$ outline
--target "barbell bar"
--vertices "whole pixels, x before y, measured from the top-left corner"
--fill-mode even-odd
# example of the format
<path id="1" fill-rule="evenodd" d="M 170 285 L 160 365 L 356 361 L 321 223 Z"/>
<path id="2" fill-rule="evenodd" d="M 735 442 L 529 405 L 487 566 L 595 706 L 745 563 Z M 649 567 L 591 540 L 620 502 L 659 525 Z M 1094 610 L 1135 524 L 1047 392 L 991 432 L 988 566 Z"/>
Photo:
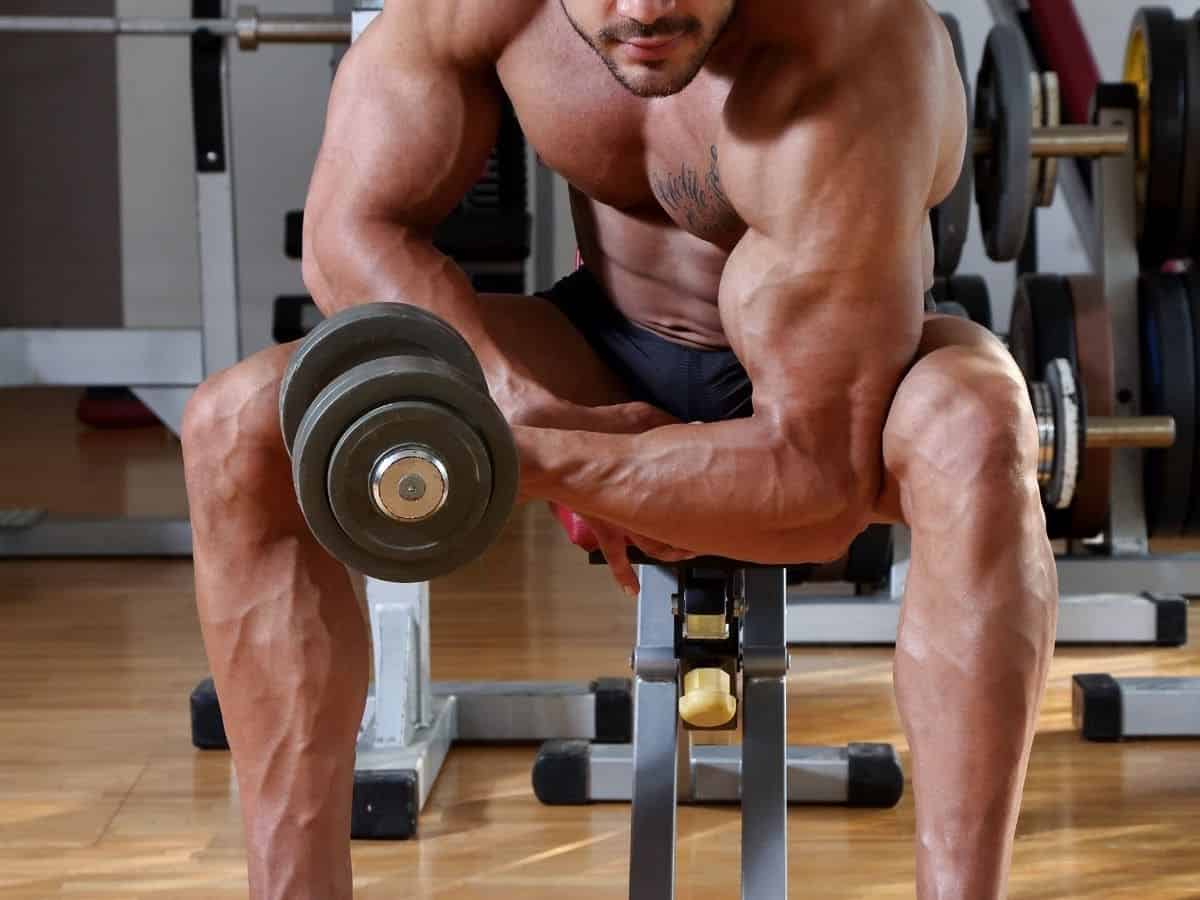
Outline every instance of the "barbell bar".
<path id="1" fill-rule="evenodd" d="M 310 14 L 260 14 L 255 6 L 241 6 L 234 18 L 95 17 L 47 16 L 0 16 L 0 33 L 45 34 L 104 34 L 118 36 L 189 36 L 206 32 L 217 36 L 237 38 L 239 49 L 254 50 L 261 44 L 326 44 L 349 43 L 351 39 L 351 21 L 345 16 Z"/>
<path id="2" fill-rule="evenodd" d="M 1120 156 L 1131 152 L 1132 140 L 1130 129 L 1123 126 L 1061 125 L 1033 129 L 1030 145 L 1031 158 L 1092 157 Z M 973 130 L 972 151 L 975 156 L 989 156 L 994 150 L 992 136 L 987 130 Z"/>

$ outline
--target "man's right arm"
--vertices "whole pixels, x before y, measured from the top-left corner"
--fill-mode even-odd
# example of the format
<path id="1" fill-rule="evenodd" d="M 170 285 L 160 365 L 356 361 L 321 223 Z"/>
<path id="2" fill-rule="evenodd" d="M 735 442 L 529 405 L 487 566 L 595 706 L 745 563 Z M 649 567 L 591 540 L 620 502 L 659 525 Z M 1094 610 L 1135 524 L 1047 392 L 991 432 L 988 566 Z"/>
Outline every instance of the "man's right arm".
<path id="1" fill-rule="evenodd" d="M 496 137 L 501 110 L 501 89 L 485 47 L 463 46 L 441 21 L 432 21 L 417 10 L 390 5 L 352 47 L 339 69 L 329 105 L 325 133 L 306 202 L 304 244 L 304 279 L 319 308 L 327 315 L 367 301 L 406 302 L 434 313 L 453 325 L 472 346 L 505 413 L 513 416 L 532 389 L 517 361 L 507 358 L 487 333 L 477 295 L 464 271 L 432 245 L 432 234 L 482 172 Z"/>

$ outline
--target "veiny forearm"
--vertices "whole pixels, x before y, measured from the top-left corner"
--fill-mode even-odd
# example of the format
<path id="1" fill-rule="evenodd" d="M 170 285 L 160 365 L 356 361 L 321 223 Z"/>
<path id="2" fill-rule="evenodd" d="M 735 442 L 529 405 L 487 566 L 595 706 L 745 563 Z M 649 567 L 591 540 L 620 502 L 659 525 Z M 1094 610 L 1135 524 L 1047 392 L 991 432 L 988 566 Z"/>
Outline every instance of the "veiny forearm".
<path id="1" fill-rule="evenodd" d="M 515 430 L 522 459 L 522 492 L 559 503 L 583 515 L 594 516 L 661 542 L 697 552 L 778 564 L 824 559 L 840 552 L 847 534 L 854 534 L 852 493 L 846 488 L 835 454 L 806 452 L 779 439 L 773 424 L 761 416 L 729 422 L 666 426 L 637 435 L 607 434 L 522 427 Z"/>
<path id="2" fill-rule="evenodd" d="M 328 315 L 368 302 L 404 302 L 429 311 L 448 322 L 460 332 L 478 356 L 489 378 L 511 367 L 511 361 L 504 357 L 486 331 L 477 293 L 463 269 L 435 248 L 429 236 L 390 221 L 350 221 L 339 224 L 332 222 L 315 224 L 306 239 L 305 282 L 322 312 Z"/>

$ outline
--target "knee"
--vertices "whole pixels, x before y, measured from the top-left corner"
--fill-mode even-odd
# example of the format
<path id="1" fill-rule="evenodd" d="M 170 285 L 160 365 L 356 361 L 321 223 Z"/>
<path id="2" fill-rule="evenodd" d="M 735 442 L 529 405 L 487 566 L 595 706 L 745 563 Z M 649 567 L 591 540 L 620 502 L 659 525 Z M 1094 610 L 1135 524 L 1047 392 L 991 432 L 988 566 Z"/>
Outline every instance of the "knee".
<path id="1" fill-rule="evenodd" d="M 1013 362 L 1002 349 L 981 354 L 977 349 L 946 348 L 935 353 L 928 361 L 937 363 L 918 373 L 917 383 L 908 386 L 920 394 L 914 406 L 920 410 L 901 430 L 908 475 L 929 486 L 932 482 L 978 500 L 980 492 L 1011 496 L 1015 491 L 1027 496 L 1030 486 L 1036 486 L 1038 435 L 1025 381 Z"/>
<path id="2" fill-rule="evenodd" d="M 255 486 L 272 485 L 286 456 L 278 424 L 277 399 L 281 369 L 272 358 L 262 359 L 260 354 L 208 379 L 194 392 L 185 409 L 181 432 L 185 469 L 194 519 L 217 500 L 223 505 L 253 492 Z"/>

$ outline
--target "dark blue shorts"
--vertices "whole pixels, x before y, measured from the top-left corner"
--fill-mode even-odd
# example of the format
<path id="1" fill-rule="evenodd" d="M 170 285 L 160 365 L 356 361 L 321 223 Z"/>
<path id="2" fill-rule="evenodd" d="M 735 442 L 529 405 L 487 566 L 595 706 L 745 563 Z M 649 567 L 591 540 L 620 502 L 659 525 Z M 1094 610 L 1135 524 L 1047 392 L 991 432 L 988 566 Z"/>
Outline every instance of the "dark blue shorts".
<path id="1" fill-rule="evenodd" d="M 590 271 L 582 267 L 547 290 L 537 294 L 553 303 L 573 324 L 605 364 L 624 380 L 633 399 L 647 402 L 686 422 L 713 422 L 749 416 L 752 412 L 752 386 L 746 371 L 731 349 L 699 349 L 670 341 L 626 319 L 610 301 L 603 287 Z"/>
<path id="2" fill-rule="evenodd" d="M 537 295 L 551 301 L 573 324 L 605 364 L 625 382 L 633 399 L 647 402 L 686 422 L 700 421 L 709 422 L 749 416 L 752 412 L 752 389 L 749 377 L 734 353 L 728 349 L 704 350 L 670 341 L 626 319 L 610 301 L 603 287 L 589 270 L 582 268 Z"/>

